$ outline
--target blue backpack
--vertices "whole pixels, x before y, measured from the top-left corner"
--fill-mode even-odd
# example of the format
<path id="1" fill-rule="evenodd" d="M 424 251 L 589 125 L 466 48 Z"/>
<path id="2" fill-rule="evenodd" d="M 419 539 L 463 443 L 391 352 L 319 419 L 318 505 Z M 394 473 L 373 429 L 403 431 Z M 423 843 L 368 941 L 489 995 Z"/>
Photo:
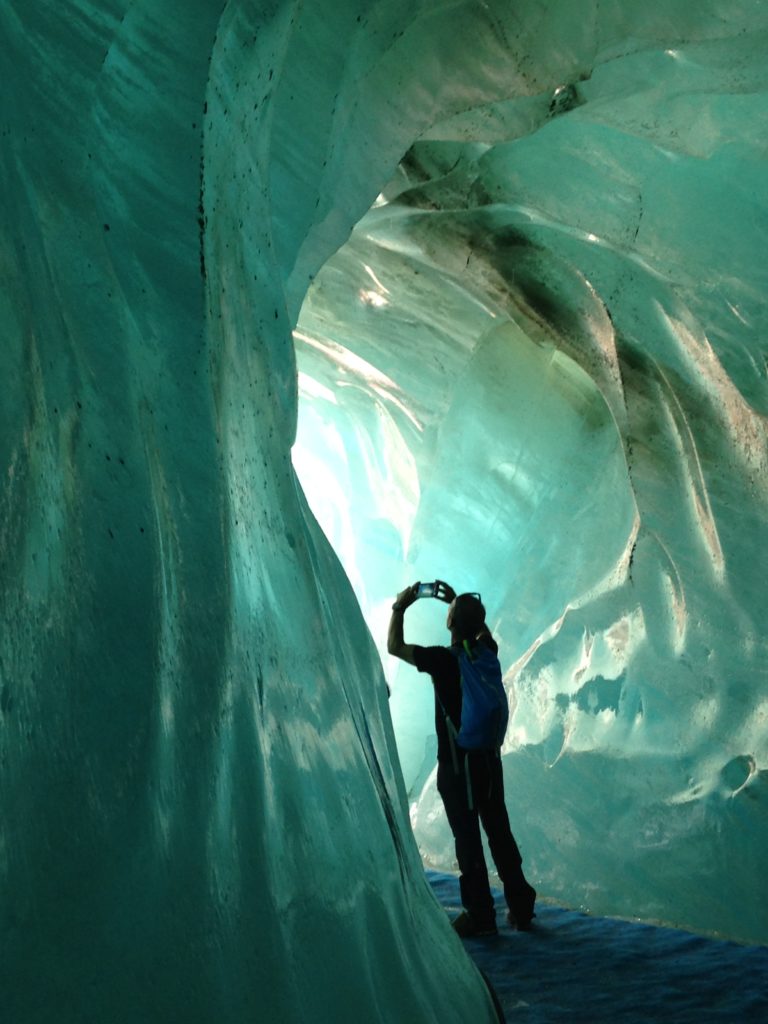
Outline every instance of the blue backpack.
<path id="1" fill-rule="evenodd" d="M 465 639 L 464 650 L 458 653 L 462 692 L 461 725 L 455 739 L 461 747 L 468 750 L 500 750 L 508 724 L 509 713 L 507 695 L 503 685 L 500 663 L 495 653 L 481 642 L 473 650 Z"/>

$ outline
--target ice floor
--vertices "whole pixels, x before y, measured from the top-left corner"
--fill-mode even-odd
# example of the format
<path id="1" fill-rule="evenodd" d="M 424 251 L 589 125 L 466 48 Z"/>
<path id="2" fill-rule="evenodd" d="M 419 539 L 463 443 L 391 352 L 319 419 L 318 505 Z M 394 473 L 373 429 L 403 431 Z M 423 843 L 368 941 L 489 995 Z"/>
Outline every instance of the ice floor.
<path id="1" fill-rule="evenodd" d="M 768 1022 L 768 946 L 745 946 L 672 929 L 608 918 L 598 918 L 553 906 L 538 905 L 535 931 L 526 934 L 513 931 L 505 925 L 503 897 L 497 892 L 499 934 L 496 938 L 465 941 L 466 950 L 491 982 L 510 1024 L 551 1024 L 580 1022 L 622 1024 L 647 1022 L 757 1024 Z M 439 902 L 452 917 L 461 909 L 456 877 L 427 871 L 428 880 Z"/>

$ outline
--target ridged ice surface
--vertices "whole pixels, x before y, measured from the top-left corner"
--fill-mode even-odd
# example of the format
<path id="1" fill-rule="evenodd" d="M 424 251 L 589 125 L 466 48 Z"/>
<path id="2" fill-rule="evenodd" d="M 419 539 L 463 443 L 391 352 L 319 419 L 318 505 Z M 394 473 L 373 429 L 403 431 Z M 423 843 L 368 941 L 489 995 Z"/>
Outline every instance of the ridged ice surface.
<path id="1" fill-rule="evenodd" d="M 318 442 L 338 467 L 335 542 L 378 640 L 390 591 L 414 574 L 441 575 L 484 591 L 516 701 L 506 757 L 509 802 L 530 873 L 543 893 L 590 906 L 765 941 L 765 720 L 765 70 L 768 11 L 763 3 L 610 5 L 591 3 L 303 3 L 6 0 L 0 7 L 2 343 L 0 542 L 0 857 L 3 1015 L 12 1021 L 492 1021 L 490 1000 L 423 881 L 388 708 L 392 708 L 423 856 L 440 863 L 449 853 L 428 776 L 427 692 L 400 676 L 388 705 L 381 667 L 352 590 L 297 487 L 291 460 L 298 392 L 291 334 L 308 287 L 316 279 L 297 329 L 304 408 L 296 461 L 320 458 Z M 335 261 L 320 269 L 382 193 Z M 435 606 L 416 609 L 425 631 Z"/>

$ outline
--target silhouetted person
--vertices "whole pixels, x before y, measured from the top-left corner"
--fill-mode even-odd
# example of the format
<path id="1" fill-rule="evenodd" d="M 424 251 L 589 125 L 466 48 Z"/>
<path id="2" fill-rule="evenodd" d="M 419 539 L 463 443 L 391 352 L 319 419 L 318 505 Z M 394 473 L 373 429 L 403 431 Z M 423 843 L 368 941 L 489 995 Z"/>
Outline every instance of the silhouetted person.
<path id="1" fill-rule="evenodd" d="M 478 595 L 464 594 L 457 596 L 447 584 L 440 584 L 441 592 L 435 595 L 450 602 L 446 624 L 451 634 L 451 645 L 425 647 L 405 642 L 403 635 L 403 613 L 417 598 L 418 584 L 413 584 L 398 595 L 393 605 L 388 635 L 388 652 L 431 676 L 435 693 L 435 721 L 438 744 L 437 785 L 455 841 L 455 849 L 460 872 L 460 889 L 464 911 L 452 924 L 462 938 L 496 934 L 495 913 L 481 839 L 480 822 L 485 832 L 509 910 L 507 917 L 510 924 L 520 930 L 529 930 L 533 916 L 536 893 L 523 876 L 521 856 L 510 827 L 504 800 L 502 764 L 499 749 L 464 750 L 455 740 L 461 724 L 462 690 L 459 657 L 462 650 L 478 653 L 481 644 L 497 654 L 497 645 L 485 623 L 485 610 Z"/>

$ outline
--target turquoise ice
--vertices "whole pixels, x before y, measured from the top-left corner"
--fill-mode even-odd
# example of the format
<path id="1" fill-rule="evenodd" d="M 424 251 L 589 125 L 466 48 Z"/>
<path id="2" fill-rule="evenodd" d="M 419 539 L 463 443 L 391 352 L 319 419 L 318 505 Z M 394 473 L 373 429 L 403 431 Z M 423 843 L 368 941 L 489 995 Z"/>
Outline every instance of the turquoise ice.
<path id="1" fill-rule="evenodd" d="M 483 593 L 499 638 L 513 710 L 505 757 L 510 808 L 529 874 L 543 893 L 569 904 L 765 942 L 766 744 L 766 166 L 768 6 L 762 2 L 599 5 L 591 2 L 318 3 L 3 0 L 0 11 L 4 103 L 0 123 L 2 295 L 0 753 L 3 1014 L 15 1021 L 493 1020 L 485 990 L 424 884 L 421 861 L 446 866 L 451 848 L 430 781 L 429 690 L 411 675 L 392 676 L 389 702 L 380 657 L 390 594 L 411 579 L 440 577 Z M 415 637 L 444 638 L 438 606 L 423 601 L 407 622 Z"/>

